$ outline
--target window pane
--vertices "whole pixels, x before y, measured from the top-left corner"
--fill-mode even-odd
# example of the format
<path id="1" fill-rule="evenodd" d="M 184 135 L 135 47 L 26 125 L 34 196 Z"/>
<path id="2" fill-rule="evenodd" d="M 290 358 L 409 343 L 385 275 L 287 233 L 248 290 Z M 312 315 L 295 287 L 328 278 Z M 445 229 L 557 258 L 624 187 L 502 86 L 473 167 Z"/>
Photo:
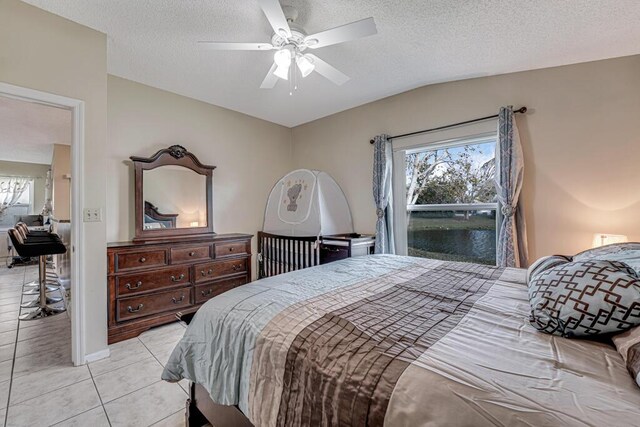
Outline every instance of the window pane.
<path id="1" fill-rule="evenodd" d="M 495 141 L 491 141 L 435 150 L 427 150 L 406 155 L 406 165 L 407 205 L 424 204 L 488 203 L 497 201 L 494 182 L 495 170 Z"/>
<path id="2" fill-rule="evenodd" d="M 496 210 L 491 210 L 474 211 L 451 211 L 431 212 L 427 211 L 411 212 L 409 216 L 407 235 L 408 249 L 408 255 L 445 260 L 472 262 L 495 265 L 496 261 Z"/>
<path id="3" fill-rule="evenodd" d="M 18 199 L 16 204 L 20 204 L 29 206 L 31 203 L 30 196 L 31 192 L 30 190 L 31 182 L 29 182 L 29 183 L 25 185 L 25 189 Z"/>
<path id="4" fill-rule="evenodd" d="M 16 205 L 6 209 L 3 214 L 0 214 L 0 230 L 5 230 L 11 228 L 15 225 L 16 221 L 16 216 L 29 215 L 29 205 Z M 4 240 L 0 240 L 0 244 L 4 245 L 6 244 Z"/>

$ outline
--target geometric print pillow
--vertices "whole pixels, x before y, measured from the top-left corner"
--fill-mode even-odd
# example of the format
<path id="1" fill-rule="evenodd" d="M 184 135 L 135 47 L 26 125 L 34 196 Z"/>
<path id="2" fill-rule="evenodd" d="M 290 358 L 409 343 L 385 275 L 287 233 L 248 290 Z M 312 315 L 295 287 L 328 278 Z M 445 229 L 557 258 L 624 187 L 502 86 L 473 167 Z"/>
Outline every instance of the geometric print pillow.
<path id="1" fill-rule="evenodd" d="M 552 268 L 562 264 L 565 264 L 572 261 L 572 257 L 561 255 L 553 255 L 551 256 L 547 256 L 540 258 L 532 264 L 529 267 L 526 273 L 526 283 L 529 283 L 530 279 L 535 275 L 541 272 Z"/>
<path id="2" fill-rule="evenodd" d="M 553 267 L 546 269 L 537 269 L 528 279 L 528 291 L 531 308 L 530 321 L 531 325 L 542 332 L 565 337 L 582 337 L 624 331 L 640 324 L 640 275 L 626 264 L 618 261 L 594 260 L 585 260 L 561 263 L 553 262 Z"/>
<path id="3" fill-rule="evenodd" d="M 640 272 L 640 243 L 634 242 L 625 243 L 613 244 L 590 249 L 584 251 L 577 254 L 573 257 L 573 261 L 578 261 L 596 259 L 623 262 L 638 272 Z"/>

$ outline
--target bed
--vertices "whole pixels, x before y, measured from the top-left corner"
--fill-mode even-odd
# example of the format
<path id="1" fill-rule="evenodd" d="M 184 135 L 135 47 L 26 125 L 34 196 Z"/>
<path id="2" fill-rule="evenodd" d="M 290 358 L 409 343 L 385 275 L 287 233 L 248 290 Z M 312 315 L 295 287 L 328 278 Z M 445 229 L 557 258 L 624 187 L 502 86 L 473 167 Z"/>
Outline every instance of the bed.
<path id="1" fill-rule="evenodd" d="M 527 324 L 529 308 L 523 270 L 386 255 L 376 255 L 349 259 L 268 278 L 237 288 L 210 300 L 198 311 L 170 357 L 162 378 L 172 382 L 188 379 L 193 382 L 187 411 L 189 425 L 198 425 L 208 419 L 213 425 L 264 426 L 374 425 L 397 426 L 574 425 L 607 426 L 639 425 L 640 390 L 631 378 L 620 355 L 610 343 L 560 338 L 540 333 Z"/>

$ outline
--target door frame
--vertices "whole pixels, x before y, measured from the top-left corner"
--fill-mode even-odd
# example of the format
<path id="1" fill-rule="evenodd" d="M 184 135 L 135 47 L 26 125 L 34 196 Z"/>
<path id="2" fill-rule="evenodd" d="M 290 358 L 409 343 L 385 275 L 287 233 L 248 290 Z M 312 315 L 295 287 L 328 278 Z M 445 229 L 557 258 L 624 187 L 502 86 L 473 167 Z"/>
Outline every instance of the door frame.
<path id="1" fill-rule="evenodd" d="M 87 283 L 84 276 L 83 226 L 82 215 L 84 187 L 83 173 L 84 167 L 85 129 L 85 102 L 80 100 L 0 82 L 0 96 L 70 110 L 72 115 L 71 170 L 71 249 L 72 253 L 71 260 L 71 336 L 72 345 L 71 354 L 73 364 L 77 366 L 86 364 L 85 331 L 85 290 L 83 284 Z"/>

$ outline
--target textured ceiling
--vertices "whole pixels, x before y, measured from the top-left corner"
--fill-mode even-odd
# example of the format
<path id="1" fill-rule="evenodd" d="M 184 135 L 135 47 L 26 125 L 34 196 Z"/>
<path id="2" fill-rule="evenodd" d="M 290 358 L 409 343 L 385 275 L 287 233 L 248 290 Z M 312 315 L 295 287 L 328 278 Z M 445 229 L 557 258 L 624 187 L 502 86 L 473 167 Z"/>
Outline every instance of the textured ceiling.
<path id="1" fill-rule="evenodd" d="M 273 52 L 201 51 L 195 43 L 200 40 L 269 42 L 272 31 L 255 0 L 27 0 L 27 2 L 108 34 L 108 69 L 109 73 L 218 105 L 288 126 L 296 125 L 426 84 L 597 60 L 640 53 L 640 0 L 295 0 L 282 0 L 300 10 L 297 23 L 312 33 L 371 16 L 376 19 L 379 35 L 317 50 L 315 54 L 353 78 L 342 87 L 335 86 L 315 73 L 303 80 L 294 96 L 289 96 L 288 84 L 282 80 L 273 90 L 260 90 L 259 86 L 271 64 Z"/>
<path id="2" fill-rule="evenodd" d="M 51 164 L 54 143 L 59 144 L 70 145 L 72 133 L 72 116 L 70 111 L 58 108 L 8 98 L 0 96 L 0 160 L 30 163 Z"/>

